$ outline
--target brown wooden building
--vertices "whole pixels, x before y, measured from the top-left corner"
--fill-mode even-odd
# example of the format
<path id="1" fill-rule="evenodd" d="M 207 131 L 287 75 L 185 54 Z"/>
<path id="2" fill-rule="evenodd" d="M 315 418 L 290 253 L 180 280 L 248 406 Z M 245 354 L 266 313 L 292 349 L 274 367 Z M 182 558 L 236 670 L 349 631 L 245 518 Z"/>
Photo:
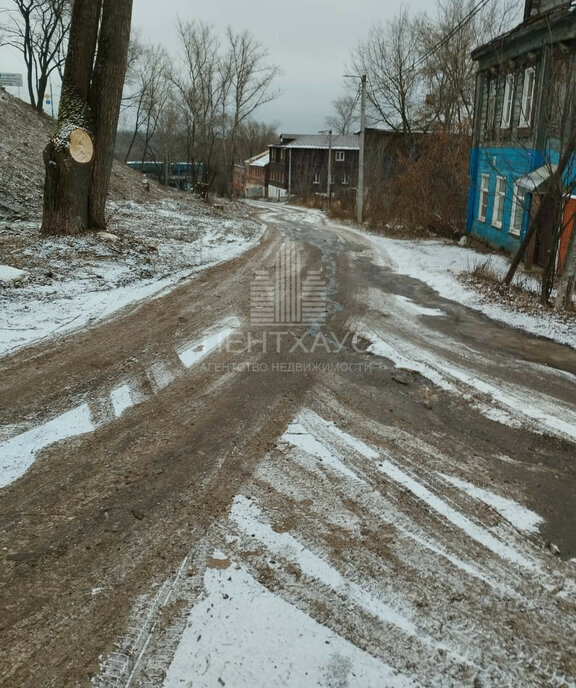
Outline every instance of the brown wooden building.
<path id="1" fill-rule="evenodd" d="M 356 189 L 358 177 L 359 135 L 332 135 L 328 134 L 300 135 L 282 134 L 278 142 L 269 146 L 270 156 L 270 164 L 268 190 L 268 197 L 277 200 L 288 199 L 291 195 L 303 198 L 319 195 L 328 195 L 328 169 L 329 153 L 331 157 L 331 195 L 335 198 L 348 194 Z"/>

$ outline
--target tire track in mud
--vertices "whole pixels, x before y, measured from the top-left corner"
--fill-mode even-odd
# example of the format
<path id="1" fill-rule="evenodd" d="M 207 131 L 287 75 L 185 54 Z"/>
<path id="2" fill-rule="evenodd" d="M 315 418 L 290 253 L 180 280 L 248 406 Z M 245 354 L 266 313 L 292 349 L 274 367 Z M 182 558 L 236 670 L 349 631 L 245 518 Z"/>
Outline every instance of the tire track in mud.
<path id="1" fill-rule="evenodd" d="M 407 491 L 395 472 L 382 475 L 378 464 L 389 462 L 398 441 L 384 425 L 352 435 L 347 428 L 361 426 L 353 409 L 328 400 L 329 390 L 314 395 L 309 408 L 300 411 L 235 500 L 227 518 L 219 522 L 202 542 L 203 556 L 194 558 L 194 595 L 176 590 L 173 599 L 182 601 L 179 629 L 207 596 L 215 605 L 216 629 L 227 622 L 207 590 L 212 584 L 209 552 L 217 551 L 228 569 L 248 576 L 275 596 L 363 652 L 353 660 L 366 669 L 375 658 L 389 684 L 445 686 L 449 680 L 461 685 L 499 685 L 502 681 L 525 686 L 574 686 L 569 636 L 576 626 L 569 600 L 576 588 L 573 565 L 559 564 L 531 537 L 513 527 L 498 512 L 445 481 L 438 471 L 451 472 L 453 465 L 428 445 L 427 454 L 434 458 L 432 470 L 422 460 L 423 441 L 413 441 L 420 462 L 410 460 L 407 440 L 402 455 L 393 454 L 403 473 L 425 490 L 426 499 L 433 489 L 451 509 L 446 513 L 433 513 L 419 490 Z M 202 665 L 203 650 L 178 644 L 183 638 L 168 628 L 169 637 L 159 634 L 139 664 L 135 676 L 149 676 L 154 666 L 156 685 L 174 686 L 188 651 L 195 667 Z M 464 529 L 454 527 L 453 520 L 472 523 L 519 554 L 517 559 L 478 546 Z M 210 668 L 210 675 L 229 679 L 226 647 L 219 647 L 209 657 L 219 669 Z M 174 652 L 177 658 L 166 683 L 160 682 Z M 290 658 L 277 657 L 278 671 L 290 665 Z M 283 635 L 282 619 L 267 631 Z M 258 674 L 263 658 L 254 657 L 251 670 Z M 343 668 L 333 679 L 345 681 L 349 669 Z M 210 685 L 197 675 L 194 686 Z M 245 686 L 242 672 L 234 685 Z M 115 685 L 102 678 L 99 688 Z M 526 570 L 524 558 L 534 564 Z M 338 425 L 346 417 L 346 430 Z"/>
<path id="2" fill-rule="evenodd" d="M 331 229 L 291 225 L 285 221 L 287 235 L 302 242 L 306 266 L 315 269 L 326 259 L 331 271 L 331 313 L 328 324 L 338 345 L 338 357 L 321 352 L 306 359 L 327 371 L 292 375 L 277 371 L 258 376 L 225 367 L 237 361 L 294 365 L 302 361 L 269 352 L 227 355 L 214 351 L 210 361 L 228 372 L 210 375 L 198 365 L 186 370 L 180 354 L 192 349 L 212 324 L 236 316 L 245 334 L 249 324 L 248 287 L 255 270 L 269 266 L 282 237 L 273 231 L 249 254 L 207 273 L 160 301 L 133 309 L 115 322 L 0 362 L 1 390 L 18 412 L 2 408 L 0 418 L 10 428 L 29 429 L 47 404 L 58 413 L 86 402 L 99 426 L 94 433 L 47 447 L 29 472 L 2 492 L 1 530 L 9 553 L 0 563 L 10 605 L 0 621 L 8 659 L 0 667 L 0 676 L 10 687 L 86 685 L 101 655 L 104 665 L 94 684 L 103 687 L 171 688 L 179 676 L 200 685 L 291 685 L 365 685 L 408 686 L 484 685 L 571 686 L 576 672 L 568 640 L 574 632 L 574 567 L 546 550 L 544 534 L 551 524 L 564 528 L 565 542 L 574 544 L 570 514 L 573 444 L 485 419 L 464 396 L 443 390 L 418 373 L 400 370 L 349 342 L 363 323 L 405 338 L 428 336 L 421 324 L 441 319 L 401 300 L 402 318 L 382 311 L 371 302 L 374 275 L 356 265 L 356 257 L 370 242 L 330 237 Z M 496 509 L 496 496 L 523 504 L 545 518 L 539 532 L 525 532 Z M 556 375 L 542 391 L 562 401 L 571 381 Z M 532 571 L 500 555 L 503 547 L 535 565 Z M 358 366 L 346 376 L 330 368 L 334 360 Z M 547 375 L 534 369 L 529 388 L 537 388 Z M 465 337 L 462 354 L 478 354 L 479 347 Z M 472 495 L 462 485 L 473 486 L 489 503 Z M 497 368 L 473 359 L 494 376 Z M 468 536 L 482 531 L 484 543 Z"/>

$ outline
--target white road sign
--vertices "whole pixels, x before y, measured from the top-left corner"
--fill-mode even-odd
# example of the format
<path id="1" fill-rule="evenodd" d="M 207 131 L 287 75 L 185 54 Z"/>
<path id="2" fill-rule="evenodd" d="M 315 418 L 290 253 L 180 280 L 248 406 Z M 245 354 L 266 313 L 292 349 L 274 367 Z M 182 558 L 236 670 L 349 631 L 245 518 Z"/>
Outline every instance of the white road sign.
<path id="1" fill-rule="evenodd" d="M 22 74 L 16 73 L 4 73 L 0 72 L 0 86 L 17 87 L 22 87 L 23 83 Z"/>

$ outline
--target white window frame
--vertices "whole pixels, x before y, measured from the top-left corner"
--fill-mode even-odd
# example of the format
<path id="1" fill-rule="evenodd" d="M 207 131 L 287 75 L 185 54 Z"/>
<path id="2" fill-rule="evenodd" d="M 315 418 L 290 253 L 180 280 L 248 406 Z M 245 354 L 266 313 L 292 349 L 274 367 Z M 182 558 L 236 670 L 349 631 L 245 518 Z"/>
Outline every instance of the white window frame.
<path id="1" fill-rule="evenodd" d="M 317 172 L 315 172 L 313 178 L 313 185 L 319 185 L 320 183 L 320 174 Z"/>
<path id="2" fill-rule="evenodd" d="M 490 174 L 482 174 L 481 178 L 479 200 L 478 214 L 477 219 L 482 222 L 486 222 L 488 205 L 489 199 L 489 194 Z"/>
<path id="3" fill-rule="evenodd" d="M 512 205 L 510 216 L 510 222 L 509 233 L 514 236 L 520 236 L 521 232 L 526 198 L 526 191 L 516 183 L 514 189 Z"/>
<path id="4" fill-rule="evenodd" d="M 519 126 L 525 128 L 531 126 L 534 106 L 534 98 L 536 79 L 536 71 L 534 67 L 527 67 L 524 72 L 524 76 Z"/>
<path id="5" fill-rule="evenodd" d="M 346 172 L 342 175 L 341 184 L 344 185 L 348 185 L 350 181 L 349 176 Z"/>
<path id="6" fill-rule="evenodd" d="M 492 216 L 492 226 L 501 230 L 503 217 L 506 194 L 506 186 L 507 182 L 506 177 L 497 176 L 494 196 L 494 200 Z"/>
<path id="7" fill-rule="evenodd" d="M 339 150 L 335 151 L 335 161 L 337 162 L 341 162 L 345 161 L 345 151 L 342 151 Z"/>
<path id="8" fill-rule="evenodd" d="M 501 128 L 504 129 L 509 128 L 512 120 L 515 88 L 515 76 L 512 72 L 506 76 L 505 83 L 502 117 L 501 122 Z"/>
<path id="9" fill-rule="evenodd" d="M 490 78 L 487 83 L 487 101 L 486 124 L 486 129 L 489 130 L 493 129 L 496 119 L 497 82 L 495 78 Z"/>

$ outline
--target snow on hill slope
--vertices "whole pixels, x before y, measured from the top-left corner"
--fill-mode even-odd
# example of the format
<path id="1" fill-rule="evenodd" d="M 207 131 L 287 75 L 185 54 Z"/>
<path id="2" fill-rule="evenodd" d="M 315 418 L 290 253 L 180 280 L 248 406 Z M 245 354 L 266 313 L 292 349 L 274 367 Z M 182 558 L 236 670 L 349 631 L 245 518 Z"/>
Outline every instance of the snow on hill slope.
<path id="1" fill-rule="evenodd" d="M 44 177 L 43 151 L 56 126 L 54 120 L 46 115 L 40 115 L 29 105 L 0 88 L 0 221 L 4 218 L 32 219 L 37 217 L 41 208 Z M 134 198 L 142 194 L 141 176 L 120 162 L 115 161 L 111 182 L 110 195 L 112 199 Z"/>
<path id="2" fill-rule="evenodd" d="M 249 220 L 247 207 L 231 203 L 208 204 L 188 194 L 179 194 L 153 183 L 148 193 L 142 186 L 142 175 L 115 160 L 107 209 L 108 232 L 90 233 L 81 236 L 41 237 L 40 232 L 44 175 L 43 150 L 54 129 L 54 121 L 0 88 L 0 356 L 43 339 L 50 338 L 96 322 L 135 302 L 158 294 L 207 267 L 231 258 L 258 241 L 263 231 L 263 224 Z"/>

